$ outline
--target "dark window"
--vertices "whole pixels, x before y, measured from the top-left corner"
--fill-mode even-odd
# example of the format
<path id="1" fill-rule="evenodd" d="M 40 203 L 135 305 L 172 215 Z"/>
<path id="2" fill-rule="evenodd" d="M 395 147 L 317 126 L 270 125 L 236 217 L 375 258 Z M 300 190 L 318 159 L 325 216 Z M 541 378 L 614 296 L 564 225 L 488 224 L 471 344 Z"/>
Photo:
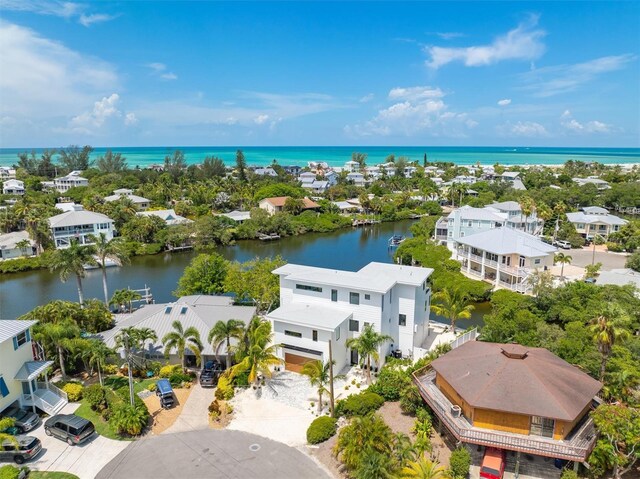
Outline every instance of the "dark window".
<path id="1" fill-rule="evenodd" d="M 402 326 L 406 326 L 406 315 L 404 314 L 399 314 L 399 325 Z"/>
<path id="2" fill-rule="evenodd" d="M 318 331 L 316 330 L 312 330 L 312 340 L 314 341 L 318 341 Z"/>
<path id="3" fill-rule="evenodd" d="M 172 307 L 167 307 L 165 310 L 165 314 L 170 314 L 172 310 Z"/>
<path id="4" fill-rule="evenodd" d="M 304 290 L 309 291 L 318 292 L 322 292 L 322 288 L 313 286 L 298 284 L 296 284 L 296 289 Z"/>
<path id="5" fill-rule="evenodd" d="M 359 293 L 350 292 L 350 304 L 357 305 L 359 305 L 360 301 L 360 297 Z"/>
<path id="6" fill-rule="evenodd" d="M 336 289 L 332 289 L 331 292 L 331 301 L 336 302 L 338 301 L 338 292 Z"/>
<path id="7" fill-rule="evenodd" d="M 335 335 L 336 341 L 340 340 L 341 330 L 341 328 L 339 327 L 335 329 Z"/>
<path id="8" fill-rule="evenodd" d="M 16 340 L 17 344 L 18 347 L 26 343 L 28 339 L 27 340 L 27 335 L 26 331 L 24 331 L 16 336 Z"/>
<path id="9" fill-rule="evenodd" d="M 383 312 L 384 310 L 384 305 L 385 295 L 383 294 L 381 298 L 381 308 Z"/>
<path id="10" fill-rule="evenodd" d="M 294 337 L 301 338 L 303 333 L 286 330 L 284 332 L 285 335 Z"/>
<path id="11" fill-rule="evenodd" d="M 359 321 L 355 320 L 350 320 L 349 323 L 349 331 L 354 332 L 359 332 Z"/>
<path id="12" fill-rule="evenodd" d="M 182 307 L 180 313 L 182 315 L 186 314 L 188 308 L 186 307 Z"/>
<path id="13" fill-rule="evenodd" d="M 370 296 L 369 294 L 365 294 L 364 297 L 365 300 L 370 300 Z"/>

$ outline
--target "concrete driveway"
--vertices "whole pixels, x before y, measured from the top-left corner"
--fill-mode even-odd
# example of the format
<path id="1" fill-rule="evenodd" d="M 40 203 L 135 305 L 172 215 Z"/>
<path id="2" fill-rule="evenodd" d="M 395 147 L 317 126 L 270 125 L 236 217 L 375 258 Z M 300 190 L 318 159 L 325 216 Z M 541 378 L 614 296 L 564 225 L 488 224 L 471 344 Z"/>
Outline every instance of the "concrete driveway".
<path id="1" fill-rule="evenodd" d="M 207 478 L 236 478 L 240 479 L 260 478 L 330 479 L 330 475 L 320 468 L 313 460 L 296 449 L 262 437 L 238 431 L 214 430 L 203 430 L 160 435 L 140 440 L 132 443 L 114 459 L 97 475 L 97 479 L 109 479 L 132 478 L 140 479 Z"/>
<path id="2" fill-rule="evenodd" d="M 103 467 L 129 445 L 129 441 L 115 441 L 96 434 L 88 441 L 80 445 L 70 446 L 64 441 L 45 435 L 44 426 L 40 425 L 36 430 L 31 431 L 27 434 L 37 437 L 42 441 L 43 451 L 32 461 L 25 464 L 32 469 L 42 471 L 55 471 L 72 473 L 83 479 L 93 479 Z M 72 414 L 80 405 L 72 403 L 64 407 L 60 414 Z"/>
<path id="3" fill-rule="evenodd" d="M 180 414 L 174 424 L 160 434 L 167 434 L 204 429 L 209 428 L 208 407 L 214 399 L 214 388 L 202 388 L 198 383 L 194 383 L 192 390 Z"/>
<path id="4" fill-rule="evenodd" d="M 613 269 L 617 269 L 624 268 L 628 255 L 621 253 L 615 253 L 606 251 L 604 246 L 596 246 L 595 261 L 602 263 L 602 270 L 607 271 Z M 580 249 L 560 250 L 562 252 L 571 256 L 572 260 L 571 265 L 582 267 L 592 264 L 593 252 L 593 247 L 591 246 Z"/>

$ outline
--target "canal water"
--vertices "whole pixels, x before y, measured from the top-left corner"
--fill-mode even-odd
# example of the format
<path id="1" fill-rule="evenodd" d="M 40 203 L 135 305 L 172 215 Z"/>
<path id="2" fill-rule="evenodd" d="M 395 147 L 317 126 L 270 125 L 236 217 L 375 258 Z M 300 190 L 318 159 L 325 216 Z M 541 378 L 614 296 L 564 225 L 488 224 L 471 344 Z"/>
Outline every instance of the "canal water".
<path id="1" fill-rule="evenodd" d="M 242 262 L 258 257 L 282 256 L 287 262 L 304 264 L 314 266 L 355 271 L 373 261 L 382 262 L 393 262 L 393 250 L 388 249 L 388 240 L 393 234 L 409 235 L 410 220 L 386 223 L 362 228 L 344 229 L 328 233 L 316 233 L 284 238 L 273 242 L 250 241 L 239 241 L 236 245 L 217 248 L 217 252 L 229 260 Z M 172 293 L 185 268 L 198 253 L 190 251 L 178 253 L 167 253 L 150 256 L 133 257 L 129 265 L 107 269 L 109 292 L 123 288 L 141 289 L 148 285 L 156 302 L 168 302 L 175 299 Z M 51 273 L 47 269 L 20 273 L 0 275 L 0 319 L 14 319 L 36 307 L 56 299 L 78 301 L 75 277 L 65 283 L 61 282 L 57 273 Z M 103 299 L 101 270 L 89 270 L 83 282 L 85 297 Z M 479 306 L 471 319 L 457 322 L 457 326 L 464 328 L 470 325 L 479 325 L 486 310 L 485 304 Z"/>

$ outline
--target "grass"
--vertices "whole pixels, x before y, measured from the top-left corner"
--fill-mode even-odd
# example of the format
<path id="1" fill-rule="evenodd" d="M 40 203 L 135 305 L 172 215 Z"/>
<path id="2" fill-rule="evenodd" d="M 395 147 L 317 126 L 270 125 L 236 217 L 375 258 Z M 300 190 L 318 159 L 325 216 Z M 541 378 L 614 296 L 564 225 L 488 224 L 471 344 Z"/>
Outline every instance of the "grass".
<path id="1" fill-rule="evenodd" d="M 79 477 L 73 474 L 62 472 L 37 471 L 36 471 L 31 470 L 28 477 L 32 479 L 79 479 Z"/>
<path id="2" fill-rule="evenodd" d="M 114 390 L 114 391 L 123 387 L 128 387 L 128 378 L 125 376 L 110 376 L 103 379 L 104 386 Z M 154 383 L 158 380 L 153 378 L 145 379 L 138 379 L 134 378 L 134 391 L 137 393 L 147 389 L 150 384 Z"/>

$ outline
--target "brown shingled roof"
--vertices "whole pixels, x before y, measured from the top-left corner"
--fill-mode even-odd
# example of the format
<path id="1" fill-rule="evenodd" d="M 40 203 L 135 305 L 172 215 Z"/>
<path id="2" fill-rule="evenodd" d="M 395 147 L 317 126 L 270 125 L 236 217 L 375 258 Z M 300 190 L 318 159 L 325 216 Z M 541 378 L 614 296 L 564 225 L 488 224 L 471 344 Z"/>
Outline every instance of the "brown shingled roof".
<path id="1" fill-rule="evenodd" d="M 601 383 L 543 348 L 532 348 L 514 344 L 504 344 L 475 341 L 470 341 L 430 363 L 434 370 L 468 403 L 475 408 L 488 409 L 532 416 L 532 415 L 569 421 L 573 421 L 590 402 L 602 387 Z"/>

